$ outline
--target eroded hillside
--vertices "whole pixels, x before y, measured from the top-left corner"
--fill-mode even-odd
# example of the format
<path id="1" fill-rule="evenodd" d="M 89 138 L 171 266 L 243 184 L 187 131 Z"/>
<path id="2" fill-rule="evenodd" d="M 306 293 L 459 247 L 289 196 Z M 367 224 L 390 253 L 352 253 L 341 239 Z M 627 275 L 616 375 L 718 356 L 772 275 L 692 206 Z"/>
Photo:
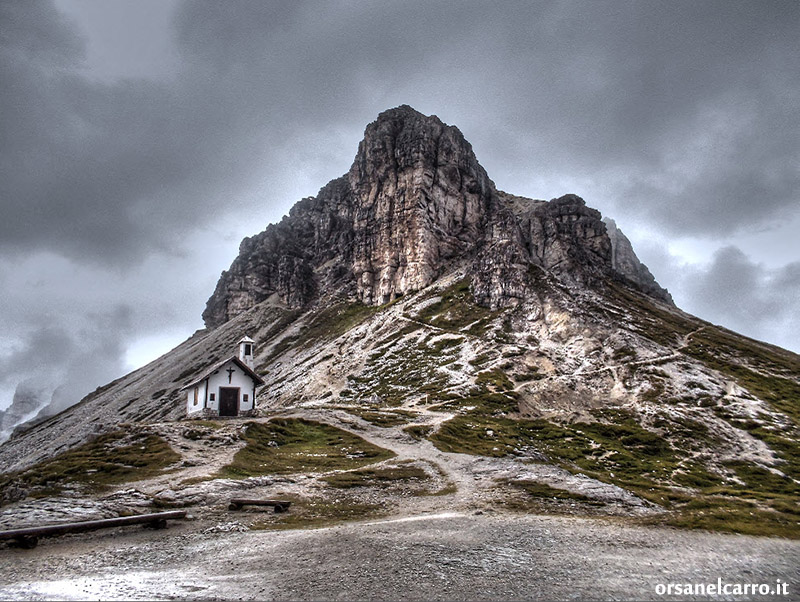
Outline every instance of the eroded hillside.
<path id="1" fill-rule="evenodd" d="M 177 455 L 162 477 L 127 475 L 114 487 L 126 489 L 132 482 L 155 506 L 216 505 L 243 486 L 291 496 L 299 514 L 270 520 L 295 525 L 397 511 L 450 507 L 635 515 L 642 520 L 756 533 L 797 534 L 798 459 L 796 413 L 798 358 L 793 354 L 738 336 L 611 282 L 612 296 L 572 290 L 542 273 L 540 295 L 532 306 L 493 311 L 475 304 L 465 272 L 456 270 L 425 290 L 379 307 L 343 302 L 303 313 L 262 303 L 233 320 L 234 327 L 198 334 L 164 358 L 95 394 L 84 406 L 101 405 L 112 432 L 148 434 L 162 439 Z M 314 432 L 265 434 L 242 422 L 163 422 L 182 413 L 183 398 L 174 391 L 195 375 L 188 367 L 223 356 L 245 330 L 260 342 L 256 369 L 266 382 L 257 399 L 262 417 L 254 421 L 273 430 L 270 416 L 309 420 L 350 433 L 382 452 L 356 451 L 357 467 L 337 459 Z M 35 449 L 19 469 L 52 455 L 41 452 L 57 434 L 80 441 L 100 429 L 80 417 L 81 405 L 3 446 L 2 453 L 31 444 Z M 40 477 L 41 466 L 5 481 L 6 498 L 56 494 L 52 483 Z M 142 413 L 115 427 L 111 413 L 122 392 L 143 400 L 132 406 Z M 172 391 L 150 393 L 163 373 L 175 374 Z M 67 471 L 66 481 L 80 490 L 101 477 L 77 479 Z M 257 450 L 242 466 L 233 456 L 250 445 Z"/>
<path id="2" fill-rule="evenodd" d="M 64 509 L 63 495 L 78 496 L 91 511 L 114 512 L 126 508 L 184 506 L 219 516 L 227 496 L 240 489 L 293 497 L 297 511 L 289 517 L 273 518 L 268 526 L 302 525 L 358 516 L 451 508 L 615 514 L 685 526 L 798 536 L 800 481 L 800 356 L 711 325 L 679 310 L 638 259 L 624 234 L 574 194 L 542 202 L 497 191 L 458 129 L 404 106 L 385 112 L 368 127 L 350 172 L 296 205 L 285 219 L 243 242 L 231 268 L 222 275 L 204 314 L 208 327 L 154 362 L 101 388 L 61 414 L 21 429 L 0 448 L 0 498 L 12 520 L 51 506 Z M 208 422 L 186 421 L 183 387 L 235 352 L 237 341 L 247 334 L 256 342 L 255 370 L 266 382 L 257 392 L 255 418 Z"/>

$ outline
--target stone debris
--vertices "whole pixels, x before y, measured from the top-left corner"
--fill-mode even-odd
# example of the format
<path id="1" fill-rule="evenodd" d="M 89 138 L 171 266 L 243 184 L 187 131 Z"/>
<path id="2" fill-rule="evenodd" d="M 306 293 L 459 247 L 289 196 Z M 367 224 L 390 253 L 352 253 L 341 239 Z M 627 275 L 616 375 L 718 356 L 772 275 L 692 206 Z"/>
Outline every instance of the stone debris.
<path id="1" fill-rule="evenodd" d="M 76 493 L 37 499 L 28 499 L 19 503 L 5 506 L 0 510 L 0 528 L 6 529 L 109 518 L 131 514 L 144 514 L 154 511 L 151 496 L 135 489 L 125 489 L 97 498 L 80 496 Z"/>
<path id="2" fill-rule="evenodd" d="M 221 523 L 205 529 L 202 531 L 204 534 L 217 533 L 244 532 L 251 530 L 247 526 L 237 521 L 230 521 L 232 522 Z"/>

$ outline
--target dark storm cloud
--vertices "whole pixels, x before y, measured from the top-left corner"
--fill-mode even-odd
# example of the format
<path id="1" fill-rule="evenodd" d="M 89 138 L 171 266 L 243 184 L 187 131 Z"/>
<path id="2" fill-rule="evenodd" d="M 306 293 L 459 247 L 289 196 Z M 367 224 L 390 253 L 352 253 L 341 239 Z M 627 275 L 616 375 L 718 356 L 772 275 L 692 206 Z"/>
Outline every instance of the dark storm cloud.
<path id="1" fill-rule="evenodd" d="M 67 376 L 92 346 L 104 375 L 121 368 L 123 350 L 134 334 L 154 332 L 178 321 L 190 333 L 216 277 L 203 264 L 210 240 L 231 235 L 230 221 L 255 234 L 303 194 L 310 194 L 348 168 L 365 125 L 384 109 L 406 103 L 460 127 L 497 185 L 516 193 L 546 197 L 574 191 L 613 216 L 634 218 L 660 231 L 712 237 L 768 223 L 798 208 L 800 51 L 796 40 L 800 22 L 798 2 L 679 1 L 507 2 L 328 2 L 194 1 L 175 4 L 170 69 L 151 79 L 95 77 L 85 69 L 86 48 L 77 26 L 46 1 L 9 1 L 0 1 L 0 273 L 5 294 L 0 300 L 0 332 L 17 351 L 0 356 L 0 385 L 30 376 L 18 364 L 41 336 L 51 335 L 61 353 L 47 358 L 55 373 Z M 711 271 L 692 271 L 700 283 L 688 295 L 710 320 L 742 324 L 747 311 L 772 307 L 785 318 L 793 298 L 795 264 L 749 283 L 764 290 L 750 296 L 741 312 L 729 306 L 720 280 L 748 274 L 753 262 L 722 257 Z M 123 299 L 132 310 L 128 324 L 107 347 L 92 325 Z"/>
<path id="2" fill-rule="evenodd" d="M 641 245 L 640 250 L 652 272 L 659 274 L 661 283 L 669 285 L 669 289 L 681 309 L 707 320 L 759 340 L 766 341 L 797 352 L 800 333 L 800 261 L 794 261 L 777 268 L 772 268 L 754 260 L 733 244 L 722 248 L 710 255 L 708 264 L 683 264 L 679 258 L 670 255 L 664 247 L 651 243 Z"/>
<path id="3" fill-rule="evenodd" d="M 42 246 L 75 256 L 123 262 L 154 249 L 173 249 L 176 229 L 200 225 L 223 199 L 233 199 L 305 134 L 319 128 L 318 142 L 325 143 L 325 132 L 344 127 L 353 143 L 340 162 L 346 168 L 362 128 L 381 110 L 405 101 L 461 126 L 478 147 L 501 151 L 481 159 L 502 178 L 528 170 L 558 178 L 587 177 L 609 181 L 619 208 L 677 229 L 718 233 L 770 218 L 797 204 L 798 164 L 797 126 L 800 54 L 795 39 L 800 11 L 796 2 L 669 2 L 516 3 L 424 2 L 379 3 L 198 1 L 181 4 L 173 24 L 181 64 L 174 80 L 157 82 L 140 79 L 98 83 L 80 74 L 82 47 L 71 24 L 45 3 L 3 3 L 4 36 L 2 63 L 2 198 L 7 217 L 0 226 L 2 246 L 23 249 Z"/>
<path id="4" fill-rule="evenodd" d="M 1 19 L 10 35 L 3 37 L 3 51 L 0 57 L 0 103 L 3 107 L 0 181 L 4 218 L 0 226 L 0 243 L 5 251 L 44 249 L 94 262 L 127 263 L 155 250 L 176 250 L 177 231 L 190 229 L 206 222 L 222 196 L 231 197 L 245 181 L 258 156 L 252 141 L 264 129 L 245 122 L 235 102 L 236 90 L 215 93 L 199 72 L 190 71 L 168 85 L 137 78 L 111 82 L 91 80 L 80 72 L 83 54 L 72 27 L 45 3 L 3 2 Z"/>
<path id="5" fill-rule="evenodd" d="M 586 177 L 606 181 L 619 211 L 632 212 L 677 231 L 717 235 L 773 218 L 797 206 L 800 154 L 797 143 L 800 95 L 800 50 L 795 40 L 800 26 L 800 10 L 796 2 L 652 2 L 617 2 L 480 4 L 463 2 L 233 4 L 195 2 L 184 4 L 176 22 L 184 53 L 235 90 L 245 90 L 256 114 L 262 101 L 294 127 L 344 123 L 356 129 L 385 107 L 404 101 L 459 125 L 476 145 L 493 151 L 480 159 L 491 165 L 490 174 L 519 174 L 529 164 L 533 170 L 563 179 Z"/>

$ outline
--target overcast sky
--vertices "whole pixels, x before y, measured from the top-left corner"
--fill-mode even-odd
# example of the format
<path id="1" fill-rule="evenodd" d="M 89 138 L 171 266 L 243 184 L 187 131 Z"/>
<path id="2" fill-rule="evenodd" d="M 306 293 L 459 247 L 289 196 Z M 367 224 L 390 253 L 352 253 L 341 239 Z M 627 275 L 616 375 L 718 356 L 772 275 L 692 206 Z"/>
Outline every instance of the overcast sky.
<path id="1" fill-rule="evenodd" d="M 176 345 L 202 326 L 201 313 L 219 275 L 235 257 L 240 239 L 258 232 L 350 167 L 365 125 L 386 109 L 404 103 L 460 127 L 499 189 L 544 200 L 572 192 L 617 221 L 638 254 L 683 309 L 753 337 L 800 352 L 800 4 L 795 0 L 511 2 L 214 1 L 124 0 L 2 0 L 0 10 L 0 408 L 7 406 L 18 384 L 37 385 L 71 401 Z"/>

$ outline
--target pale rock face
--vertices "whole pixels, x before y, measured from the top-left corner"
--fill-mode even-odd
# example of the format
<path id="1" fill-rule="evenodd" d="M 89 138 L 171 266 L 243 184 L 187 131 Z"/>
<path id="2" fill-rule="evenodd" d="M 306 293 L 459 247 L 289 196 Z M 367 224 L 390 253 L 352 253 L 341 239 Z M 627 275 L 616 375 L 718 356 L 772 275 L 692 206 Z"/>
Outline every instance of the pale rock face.
<path id="1" fill-rule="evenodd" d="M 493 309 L 515 306 L 524 300 L 531 301 L 542 268 L 569 286 L 599 286 L 613 270 L 612 245 L 599 212 L 587 207 L 579 196 L 567 195 L 549 202 L 535 201 L 497 191 L 459 130 L 404 105 L 381 114 L 368 126 L 349 173 L 325 186 L 317 196 L 301 200 L 281 222 L 242 242 L 239 256 L 221 277 L 203 315 L 208 327 L 216 327 L 273 295 L 290 308 L 301 308 L 325 296 L 338 295 L 370 305 L 379 305 L 428 286 L 456 263 L 468 265 L 476 302 Z M 657 284 L 646 289 L 663 299 Z"/>
<path id="2" fill-rule="evenodd" d="M 672 297 L 669 292 L 658 284 L 646 265 L 640 262 L 633 249 L 629 240 L 617 226 L 614 220 L 610 218 L 603 218 L 612 247 L 612 267 L 618 272 L 636 284 L 644 292 L 653 297 L 673 305 Z"/>
<path id="3" fill-rule="evenodd" d="M 542 276 L 542 270 L 555 276 L 567 285 L 592 286 L 600 283 L 610 272 L 611 247 L 599 212 L 586 207 L 583 199 L 575 195 L 567 195 L 549 202 L 535 201 L 498 192 L 498 199 L 484 246 L 478 258 L 474 272 L 475 294 L 476 302 L 494 309 L 516 305 L 521 299 L 529 299 L 536 288 L 536 280 Z"/>
<path id="4" fill-rule="evenodd" d="M 407 106 L 382 113 L 367 129 L 355 160 L 347 176 L 353 195 L 354 254 L 352 267 L 359 299 L 366 304 L 386 303 L 398 295 L 424 288 L 435 279 L 449 260 L 473 249 L 480 238 L 494 186 L 475 158 L 471 148 L 458 129 L 444 124 L 436 117 L 425 117 Z"/>

